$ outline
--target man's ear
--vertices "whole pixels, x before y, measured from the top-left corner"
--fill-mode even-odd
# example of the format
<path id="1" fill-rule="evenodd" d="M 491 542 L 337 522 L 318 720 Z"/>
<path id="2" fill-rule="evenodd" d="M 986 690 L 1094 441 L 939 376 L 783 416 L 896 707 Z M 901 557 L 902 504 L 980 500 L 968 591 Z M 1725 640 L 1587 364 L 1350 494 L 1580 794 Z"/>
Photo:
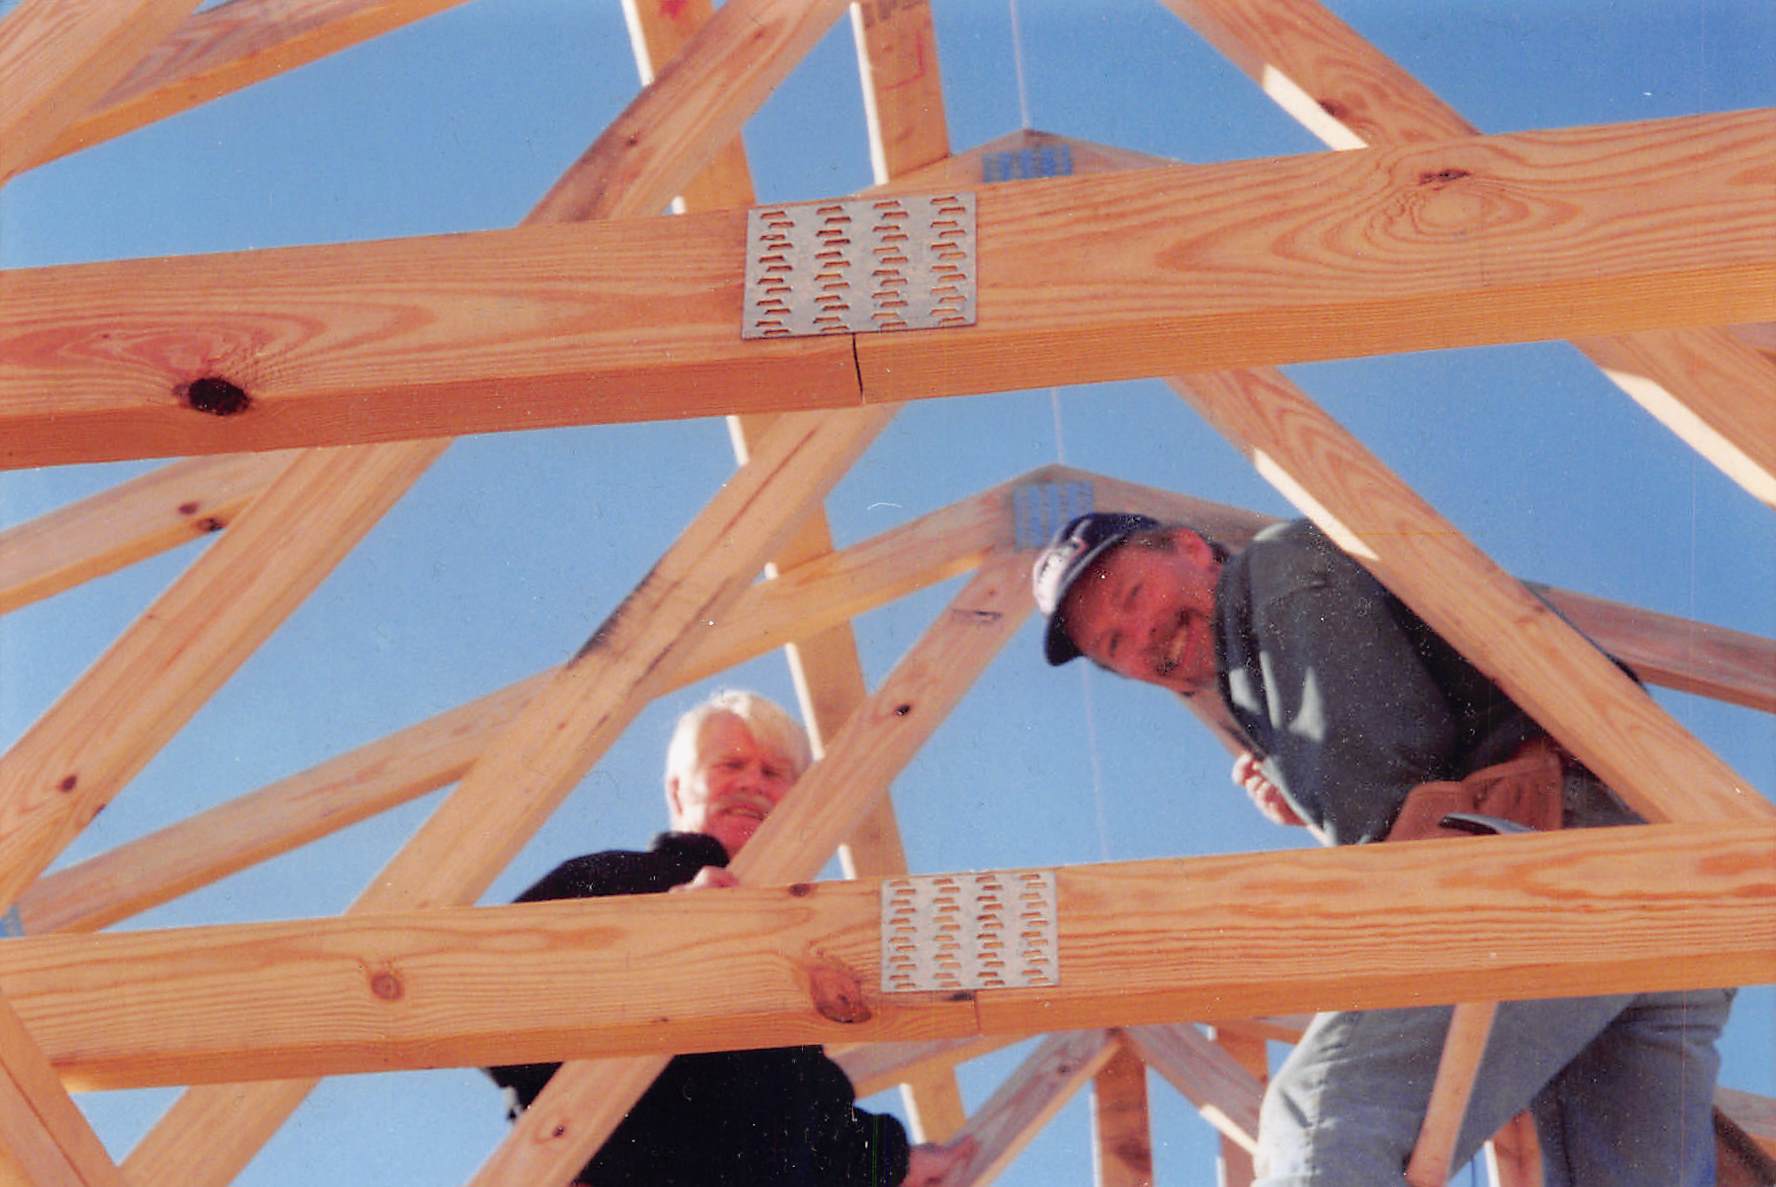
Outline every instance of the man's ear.
<path id="1" fill-rule="evenodd" d="M 1179 551 L 1200 566 L 1207 566 L 1214 558 L 1214 551 L 1205 538 L 1192 529 L 1182 526 L 1174 526 L 1169 531 L 1169 536 Z"/>
<path id="2" fill-rule="evenodd" d="M 677 775 L 668 775 L 665 780 L 665 790 L 669 811 L 669 822 L 675 824 L 682 818 L 682 805 L 680 797 L 680 785 Z"/>

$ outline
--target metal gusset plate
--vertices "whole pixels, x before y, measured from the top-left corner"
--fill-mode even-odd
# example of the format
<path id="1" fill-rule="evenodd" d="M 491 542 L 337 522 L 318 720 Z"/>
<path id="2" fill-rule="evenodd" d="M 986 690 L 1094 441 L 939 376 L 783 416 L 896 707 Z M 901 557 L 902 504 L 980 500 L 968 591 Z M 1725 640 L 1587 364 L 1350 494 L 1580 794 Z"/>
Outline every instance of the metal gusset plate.
<path id="1" fill-rule="evenodd" d="M 749 210 L 742 339 L 968 326 L 974 324 L 976 287 L 975 197 L 967 191 L 955 194 L 913 195 L 760 207 Z"/>
<path id="2" fill-rule="evenodd" d="M 1047 986 L 1059 985 L 1058 943 L 1056 938 L 1055 887 L 1053 871 L 1024 871 L 1009 873 L 960 874 L 886 879 L 881 888 L 882 986 L 883 993 Z"/>

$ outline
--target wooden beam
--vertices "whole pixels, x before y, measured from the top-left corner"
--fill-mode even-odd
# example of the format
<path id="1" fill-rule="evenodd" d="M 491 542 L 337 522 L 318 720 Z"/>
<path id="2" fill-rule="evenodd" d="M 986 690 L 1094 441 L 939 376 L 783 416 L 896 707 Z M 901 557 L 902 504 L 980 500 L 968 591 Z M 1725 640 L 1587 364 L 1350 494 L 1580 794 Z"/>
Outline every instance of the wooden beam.
<path id="1" fill-rule="evenodd" d="M 1716 1088 L 1715 1103 L 1717 1111 L 1723 1114 L 1747 1136 L 1767 1156 L 1776 1158 L 1776 1099 L 1728 1088 Z"/>
<path id="2" fill-rule="evenodd" d="M 305 64 L 453 6 L 462 0 L 234 0 L 194 13 L 155 46 L 92 105 L 31 156 L 29 164 L 39 164 L 113 138 Z"/>
<path id="3" fill-rule="evenodd" d="M 1620 669 L 1480 551 L 1281 374 L 1267 371 L 1197 375 L 1169 381 L 1206 419 L 1250 459 L 1261 473 L 1366 568 L 1640 813 L 1651 820 L 1769 820 L 1776 807 L 1679 725 Z"/>
<path id="4" fill-rule="evenodd" d="M 1087 1030 L 1051 1035 L 1043 1041 L 968 1122 L 963 1134 L 976 1142 L 973 1155 L 945 1179 L 946 1187 L 983 1187 L 1004 1171 L 1034 1136 L 1087 1081 L 1111 1058 L 1117 1048 L 1108 1031 Z"/>
<path id="5" fill-rule="evenodd" d="M 1269 1082 L 1268 1042 L 1265 1035 L 1252 1029 L 1216 1025 L 1209 1030 L 1215 1046 L 1253 1079 L 1259 1089 L 1259 1103 Z M 1239 1141 L 1221 1134 L 1217 1164 L 1218 1187 L 1251 1187 L 1256 1176 L 1251 1148 Z"/>
<path id="6" fill-rule="evenodd" d="M 1060 984 L 1039 988 L 884 994 L 879 991 L 880 891 L 874 880 L 474 909 L 460 908 L 209 928 L 15 939 L 0 947 L 0 981 L 46 1054 L 73 1088 L 237 1079 L 245 1068 L 266 1077 L 834 1041 L 898 1041 L 1116 1024 L 1136 1025 L 1207 1014 L 1388 1007 L 1496 997 L 1531 998 L 1776 981 L 1776 888 L 1766 874 L 1776 825 L 1725 822 L 1089 865 L 1055 870 Z M 572 982 L 586 989 L 563 1002 L 558 986 Z"/>
<path id="7" fill-rule="evenodd" d="M 891 415 L 891 410 L 869 410 L 842 419 L 810 413 L 784 419 L 753 461 L 723 486 L 644 579 L 573 657 L 540 688 L 465 775 L 460 784 L 360 896 L 352 911 L 424 908 L 475 900 L 645 702 L 655 671 L 689 648 L 693 623 L 721 617 L 802 513 L 821 498 Z M 312 1086 L 291 1074 L 283 1082 L 249 1090 L 203 1088 L 186 1094 L 125 1162 L 125 1170 L 137 1184 L 154 1184 L 190 1170 L 197 1148 L 204 1149 L 203 1174 L 225 1183 L 282 1122 Z"/>
<path id="8" fill-rule="evenodd" d="M 888 784 L 920 748 L 1030 612 L 1025 562 L 1014 555 L 996 559 L 976 576 L 895 668 L 878 692 L 850 718 L 826 755 L 798 781 L 795 791 L 767 819 L 729 868 L 748 886 L 810 879 L 886 793 Z M 663 1065 L 652 1058 L 627 1067 L 622 1060 L 571 1061 L 560 1069 L 472 1182 L 472 1187 L 564 1182 L 588 1160 L 626 1115 Z M 812 972 L 816 995 L 837 994 L 821 1008 L 832 1014 L 855 991 L 840 965 Z"/>
<path id="9" fill-rule="evenodd" d="M 0 997 L 0 1181 L 15 1187 L 126 1187 L 125 1180 L 63 1086 L 59 1078 L 11 1007 Z"/>
<path id="10" fill-rule="evenodd" d="M 623 0 L 623 8 L 642 85 L 652 85 L 661 67 L 683 51 L 712 15 L 711 0 Z M 750 205 L 754 199 L 750 168 L 741 137 L 737 133 L 713 154 L 684 186 L 683 192 L 674 202 L 675 212 L 692 212 Z"/>
<path id="11" fill-rule="evenodd" d="M 611 123 L 572 171 L 545 196 L 540 207 L 554 222 L 655 215 L 667 201 L 635 183 L 640 178 L 656 179 L 668 198 L 678 193 L 718 151 L 738 134 L 744 120 L 821 38 L 842 12 L 845 0 L 740 0 L 723 5 L 655 75 L 640 97 Z"/>
<path id="12" fill-rule="evenodd" d="M 1018 1037 L 997 1035 L 919 1042 L 862 1044 L 837 1053 L 829 1048 L 828 1054 L 846 1073 L 861 1098 L 905 1082 L 906 1076 L 938 1068 L 947 1069 L 1018 1041 Z"/>
<path id="13" fill-rule="evenodd" d="M 1314 0 L 1166 0 L 1167 4 L 1258 83 L 1284 109 L 1332 148 L 1413 144 L 1477 134 L 1477 130 L 1407 72 Z M 1687 330 L 1611 339 L 1589 337 L 1574 343 L 1637 403 L 1756 498 L 1776 508 L 1776 414 L 1763 394 L 1776 389 L 1776 364 L 1720 330 Z"/>
<path id="14" fill-rule="evenodd" d="M 0 22 L 0 185 L 35 162 L 42 150 L 112 84 L 195 9 L 198 0 L 113 0 L 101 5 L 78 5 L 49 0 L 25 0 Z"/>
<path id="15" fill-rule="evenodd" d="M 210 810 L 39 879 L 20 895 L 18 907 L 24 931 L 94 930 L 455 781 L 549 677 L 545 671 Z M 895 598 L 975 568 L 990 550 L 1012 543 L 1008 509 L 1013 484 L 1005 484 L 749 587 L 726 617 L 694 636 L 689 656 L 662 672 L 651 696 L 693 683 L 795 639 L 800 632 L 818 632 Z"/>
<path id="16" fill-rule="evenodd" d="M 1093 1077 L 1094 1187 L 1153 1187 L 1153 1160 L 1147 1098 L 1146 1065 L 1124 1040 L 1118 1037 L 1110 1057 Z"/>
<path id="17" fill-rule="evenodd" d="M 443 446 L 430 445 L 365 456 L 366 450 L 319 451 L 296 459 L 286 478 L 259 496 L 254 511 L 216 541 L 0 759 L 0 905 L 10 904 L 97 812 L 102 809 L 340 560 Z M 332 500 L 316 504 L 303 497 L 316 488 L 332 491 Z"/>
<path id="18" fill-rule="evenodd" d="M 1532 1115 L 1526 1111 L 1517 1114 L 1488 1140 L 1483 1149 L 1490 1187 L 1544 1187 L 1540 1144 Z"/>
<path id="19" fill-rule="evenodd" d="M 292 455 L 273 453 L 219 456 L 173 463 L 0 532 L 0 614 L 14 610 L 226 527 L 242 508 L 290 465 Z"/>
<path id="20" fill-rule="evenodd" d="M 743 213 L 733 210 L 679 218 L 11 271 L 0 282 L 0 423 L 4 466 L 406 438 L 564 424 L 827 407 L 1253 364 L 1776 316 L 1776 197 L 1756 182 L 1776 135 L 1776 110 L 1488 138 L 1421 147 L 1070 178 L 978 190 L 979 324 L 940 332 L 742 342 L 738 336 Z M 100 341 L 126 320 L 155 350 L 120 361 Z M 1710 205 L 1714 232 L 1699 250 L 1689 224 L 1698 203 Z"/>
<path id="21" fill-rule="evenodd" d="M 1239 1061 L 1188 1023 L 1130 1027 L 1126 1034 L 1145 1062 L 1176 1088 L 1222 1136 L 1250 1155 L 1256 1148 L 1262 1085 Z"/>
<path id="22" fill-rule="evenodd" d="M 951 156 L 934 30 L 928 0 L 856 0 L 851 6 L 852 25 L 857 48 L 874 177 L 878 184 L 891 182 Z"/>

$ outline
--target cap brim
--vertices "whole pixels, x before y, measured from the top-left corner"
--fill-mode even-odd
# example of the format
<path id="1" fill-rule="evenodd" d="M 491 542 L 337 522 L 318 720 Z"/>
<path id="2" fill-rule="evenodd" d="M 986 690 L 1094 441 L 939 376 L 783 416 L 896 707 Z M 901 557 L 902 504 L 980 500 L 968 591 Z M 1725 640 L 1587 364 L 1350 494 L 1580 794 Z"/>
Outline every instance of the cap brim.
<path id="1" fill-rule="evenodd" d="M 1058 613 L 1049 619 L 1044 644 L 1044 654 L 1049 666 L 1060 666 L 1084 654 L 1074 643 L 1064 628 L 1062 619 Z"/>

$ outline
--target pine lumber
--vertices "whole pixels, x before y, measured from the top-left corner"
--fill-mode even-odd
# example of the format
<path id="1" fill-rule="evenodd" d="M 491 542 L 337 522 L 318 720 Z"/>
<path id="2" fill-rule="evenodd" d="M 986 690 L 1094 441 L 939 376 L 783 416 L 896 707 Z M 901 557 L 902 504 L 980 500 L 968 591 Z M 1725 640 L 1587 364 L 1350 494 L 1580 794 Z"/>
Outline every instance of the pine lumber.
<path id="1" fill-rule="evenodd" d="M 157 44 L 95 102 L 29 159 L 32 166 L 104 142 L 459 4 L 463 0 L 232 0 L 190 15 Z"/>
<path id="2" fill-rule="evenodd" d="M 1225 1139 L 1249 1154 L 1256 1149 L 1262 1085 L 1234 1056 L 1188 1023 L 1129 1027 L 1126 1034 L 1145 1062 L 1177 1089 Z"/>
<path id="3" fill-rule="evenodd" d="M 1540 1144 L 1532 1115 L 1526 1111 L 1516 1115 L 1489 1139 L 1484 1148 L 1484 1156 L 1490 1183 L 1497 1187 L 1544 1187 Z"/>
<path id="4" fill-rule="evenodd" d="M 1093 1076 L 1092 1109 L 1095 1187 L 1153 1187 L 1152 1143 L 1147 1101 L 1146 1066 L 1120 1036 L 1115 1043 L 1112 1055 Z"/>
<path id="5" fill-rule="evenodd" d="M 1044 1039 L 967 1123 L 963 1134 L 976 1142 L 975 1152 L 963 1166 L 950 1172 L 945 1187 L 983 1187 L 994 1180 L 1073 1095 L 1112 1057 L 1116 1048 L 1109 1031 L 1087 1030 L 1052 1035 Z"/>
<path id="6" fill-rule="evenodd" d="M 1248 457 L 1262 474 L 1358 561 L 1640 813 L 1650 820 L 1769 820 L 1776 807 L 1675 721 L 1604 655 L 1494 563 L 1280 373 L 1244 371 L 1189 376 L 1169 381 L 1205 419 Z"/>
<path id="7" fill-rule="evenodd" d="M 1318 358 L 1756 319 L 1776 312 L 1776 197 L 1759 180 L 1776 137 L 1776 111 L 1755 111 L 1345 153 L 1076 177 L 978 189 L 979 324 L 945 331 L 742 342 L 737 336 L 743 212 L 725 211 L 672 218 L 22 270 L 0 274 L 0 419 L 3 466 L 398 439 L 551 425 L 830 407 Z M 156 351 L 120 364 L 91 344 L 127 314 Z M 1715 233 L 1699 244 L 1692 232 L 1696 205 L 1710 205 Z M 216 408 L 218 393 L 239 393 L 245 408 L 221 417 L 191 405 Z"/>
<path id="8" fill-rule="evenodd" d="M 25 933 L 94 930 L 455 781 L 551 675 L 547 670 L 72 866 L 41 877 L 21 894 L 17 905 Z M 1008 511 L 1010 483 L 913 520 L 854 546 L 796 566 L 772 580 L 749 586 L 726 617 L 698 633 L 684 662 L 661 672 L 655 696 L 709 676 L 905 594 L 975 568 L 994 547 L 1011 545 Z"/>
<path id="9" fill-rule="evenodd" d="M 697 32 L 710 20 L 713 10 L 710 0 L 624 0 L 622 5 L 642 86 L 652 85 L 660 68 L 684 50 Z M 680 213 L 749 205 L 754 201 L 750 167 L 741 136 L 736 132 L 697 170 L 674 201 L 673 209 Z"/>
<path id="10" fill-rule="evenodd" d="M 928 0 L 858 0 L 850 6 L 861 77 L 873 172 L 876 183 L 888 183 L 951 156 L 935 37 Z"/>
<path id="11" fill-rule="evenodd" d="M 1253 1078 L 1259 1087 L 1261 1104 L 1263 1092 L 1269 1082 L 1268 1038 L 1256 1029 L 1217 1025 L 1210 1028 L 1209 1033 L 1215 1045 Z M 1248 1147 L 1223 1134 L 1220 1139 L 1217 1166 L 1219 1187 L 1251 1187 L 1255 1177 L 1253 1155 Z"/>
<path id="12" fill-rule="evenodd" d="M 1030 613 L 1025 562 L 1015 554 L 986 564 L 833 740 L 831 749 L 798 782 L 794 792 L 769 816 L 729 867 L 745 887 L 780 884 L 814 877 L 843 838 L 852 834 L 904 767 Z M 613 1131 L 660 1069 L 654 1060 L 630 1070 L 619 1061 L 593 1060 L 564 1064 L 472 1182 L 473 1187 L 565 1182 Z M 857 976 L 843 963 L 822 962 L 805 972 L 821 1012 L 845 1017 L 857 1001 Z M 622 1094 L 611 1088 L 615 1076 L 626 1088 Z"/>
<path id="13" fill-rule="evenodd" d="M 904 1082 L 906 1076 L 938 1068 L 948 1069 L 1017 1041 L 1017 1036 L 994 1036 L 933 1040 L 922 1042 L 862 1044 L 836 1053 L 830 1047 L 827 1054 L 845 1070 L 860 1098 Z"/>
<path id="14" fill-rule="evenodd" d="M 1473 1087 L 1496 1016 L 1496 1002 L 1458 1002 L 1454 1007 L 1419 1133 L 1407 1164 L 1405 1176 L 1408 1187 L 1446 1187 Z"/>
<path id="15" fill-rule="evenodd" d="M 253 510 L 214 543 L 0 759 L 0 904 L 10 905 L 92 817 L 103 808 L 342 558 L 443 447 L 431 444 L 392 451 L 353 449 L 313 452 L 294 461 L 282 480 L 259 496 Z M 332 499 L 319 503 L 305 497 L 313 489 L 330 490 Z"/>
<path id="16" fill-rule="evenodd" d="M 1776 1099 L 1729 1088 L 1716 1088 L 1715 1099 L 1716 1109 L 1727 1116 L 1767 1157 L 1776 1158 Z"/>
<path id="17" fill-rule="evenodd" d="M 0 1182 L 19 1187 L 127 1187 L 122 1175 L 12 1008 L 0 997 Z"/>
<path id="18" fill-rule="evenodd" d="M 1477 134 L 1477 128 L 1315 0 L 1165 0 L 1169 6 L 1263 88 L 1286 111 L 1333 148 L 1421 143 Z M 1764 504 L 1776 507 L 1776 419 L 1770 395 L 1776 392 L 1776 364 L 1722 330 L 1684 330 L 1612 339 L 1588 337 L 1573 342 L 1619 387 L 1682 440 Z"/>
<path id="19" fill-rule="evenodd" d="M 0 21 L 0 185 L 35 162 L 42 149 L 195 8 L 198 0 L 110 0 L 103 4 L 75 4 L 49 0 L 24 0 Z"/>
<path id="20" fill-rule="evenodd" d="M 834 1041 L 900 1041 L 1150 1022 L 1220 1013 L 1350 1009 L 1761 983 L 1776 979 L 1776 891 L 1767 874 L 1776 825 L 1733 821 L 1062 867 L 1055 871 L 1061 980 L 1056 986 L 947 993 L 880 993 L 880 887 L 871 879 L 680 895 L 353 915 L 340 918 L 83 936 L 22 937 L 0 946 L 0 976 L 19 1015 L 72 1089 L 237 1079 L 245 1068 L 267 1077 Z M 563 1002 L 561 983 L 584 988 Z"/>
<path id="21" fill-rule="evenodd" d="M 14 610 L 227 527 L 244 506 L 289 466 L 293 456 L 283 453 L 214 456 L 173 463 L 0 532 L 0 614 Z"/>

